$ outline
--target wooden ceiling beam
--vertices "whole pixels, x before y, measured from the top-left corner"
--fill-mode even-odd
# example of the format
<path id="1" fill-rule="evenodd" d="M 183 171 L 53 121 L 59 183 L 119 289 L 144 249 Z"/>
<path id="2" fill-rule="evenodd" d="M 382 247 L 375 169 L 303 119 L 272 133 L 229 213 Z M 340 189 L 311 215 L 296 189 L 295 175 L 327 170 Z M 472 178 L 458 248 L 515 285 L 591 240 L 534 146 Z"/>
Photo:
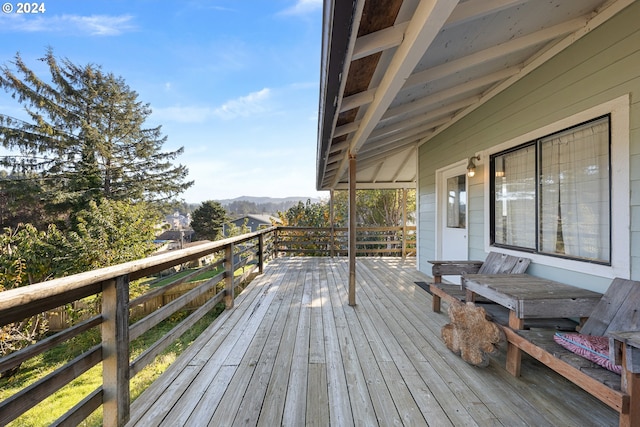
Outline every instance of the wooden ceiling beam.
<path id="1" fill-rule="evenodd" d="M 393 179 L 391 180 L 395 182 L 400 174 L 405 168 L 409 161 L 413 159 L 417 156 L 417 148 L 415 148 L 409 152 L 405 157 L 398 167 L 395 173 L 392 178 Z"/>
<path id="2" fill-rule="evenodd" d="M 554 44 L 543 51 L 536 54 L 533 59 L 528 60 L 525 66 L 519 73 L 508 79 L 500 83 L 493 88 L 482 95 L 481 101 L 468 107 L 455 116 L 449 122 L 438 127 L 431 136 L 420 141 L 419 145 L 426 143 L 430 138 L 439 134 L 476 109 L 532 72 L 559 53 L 579 40 L 606 22 L 622 10 L 637 0 L 613 0 L 606 4 L 604 8 L 600 9 L 596 15 L 590 15 L 585 24 L 574 32 L 565 36 L 562 40 Z"/>
<path id="3" fill-rule="evenodd" d="M 439 108 L 412 117 L 375 130 L 370 135 L 368 142 L 402 130 L 408 130 L 422 124 L 429 124 L 430 122 L 434 122 L 445 116 L 451 117 L 455 112 L 467 107 L 477 102 L 481 99 L 481 95 L 475 95 L 450 104 L 447 104 Z"/>
<path id="4" fill-rule="evenodd" d="M 499 12 L 518 5 L 526 3 L 532 0 L 469 0 L 458 5 L 454 10 L 445 25 L 447 27 L 465 23 L 489 15 Z"/>
<path id="5" fill-rule="evenodd" d="M 360 92 L 345 98 L 342 101 L 340 112 L 341 113 L 371 103 L 373 101 L 375 94 L 375 88 L 366 91 Z"/>
<path id="6" fill-rule="evenodd" d="M 415 179 L 410 181 L 394 182 L 379 182 L 375 183 L 371 182 L 367 182 L 357 181 L 357 190 L 374 189 L 388 189 L 392 190 L 399 189 L 416 189 L 416 184 Z M 348 190 L 348 182 L 344 181 L 339 181 L 333 189 L 338 190 Z"/>
<path id="7" fill-rule="evenodd" d="M 480 65 L 521 50 L 548 42 L 571 33 L 583 27 L 588 21 L 587 17 L 580 17 L 512 40 L 474 53 L 458 59 L 447 62 L 441 65 L 429 68 L 416 73 L 407 78 L 405 83 L 403 89 L 418 85 L 422 85 L 439 79 L 454 73 Z"/>
<path id="8" fill-rule="evenodd" d="M 358 157 L 358 161 L 362 171 L 363 170 L 368 167 L 381 161 L 389 158 L 405 151 L 409 148 L 417 145 L 413 142 L 407 142 L 391 149 L 375 150 L 371 152 L 365 153 Z"/>
<path id="9" fill-rule="evenodd" d="M 365 160 L 372 157 L 377 157 L 388 152 L 394 152 L 395 148 L 398 147 L 402 150 L 408 145 L 417 144 L 420 140 L 429 136 L 434 133 L 434 126 L 430 124 L 418 127 L 411 131 L 404 132 L 384 140 L 380 141 L 360 154 L 360 158 Z"/>
<path id="10" fill-rule="evenodd" d="M 336 138 L 340 136 L 346 135 L 357 130 L 359 125 L 360 121 L 356 121 L 354 122 L 348 123 L 344 125 L 337 127 L 334 132 L 333 137 Z"/>
<path id="11" fill-rule="evenodd" d="M 377 177 L 380 171 L 384 165 L 386 159 L 384 159 L 378 163 L 375 167 L 375 169 L 372 175 L 373 176 L 372 181 L 374 183 L 378 182 Z M 362 167 L 362 165 L 359 166 Z"/>
<path id="12" fill-rule="evenodd" d="M 352 58 L 350 59 L 353 61 L 385 50 L 391 48 L 399 46 L 404 38 L 404 34 L 410 22 L 404 22 L 364 36 L 359 37 L 356 41 Z"/>
<path id="13" fill-rule="evenodd" d="M 381 122 L 400 115 L 421 110 L 445 101 L 449 99 L 457 97 L 468 92 L 472 92 L 478 89 L 498 82 L 508 78 L 518 73 L 522 67 L 515 66 L 498 71 L 481 77 L 429 95 L 411 102 L 406 103 L 390 109 L 383 115 Z"/>
<path id="14" fill-rule="evenodd" d="M 408 26 L 409 22 L 404 22 L 380 31 L 363 36 L 356 40 L 352 61 L 359 58 L 391 48 L 396 47 L 401 43 L 404 37 L 404 32 Z M 468 0 L 455 8 L 445 25 L 447 27 L 456 25 L 512 7 L 524 3 L 531 0 Z M 376 87 L 366 91 L 358 93 L 342 99 L 340 113 L 369 104 L 373 101 Z"/>
<path id="15" fill-rule="evenodd" d="M 404 38 L 404 34 L 410 22 L 402 22 L 382 30 L 359 37 L 356 41 L 353 52 L 352 61 L 392 48 L 399 46 Z M 451 14 L 445 24 L 445 27 L 455 26 L 488 15 L 493 14 L 517 5 L 525 3 L 530 0 L 470 0 L 458 5 Z"/>
<path id="16" fill-rule="evenodd" d="M 347 149 L 349 144 L 348 140 L 347 140 L 332 144 L 329 150 L 330 155 L 343 150 Z"/>
<path id="17" fill-rule="evenodd" d="M 350 155 L 356 154 L 374 129 L 380 119 L 415 68 L 425 52 L 434 40 L 458 3 L 458 0 L 421 0 L 406 30 L 404 40 L 398 47 L 376 92 L 374 99 L 367 109 L 360 127 L 355 133 L 350 145 Z M 346 156 L 343 160 L 337 175 L 341 175 L 348 166 Z"/>

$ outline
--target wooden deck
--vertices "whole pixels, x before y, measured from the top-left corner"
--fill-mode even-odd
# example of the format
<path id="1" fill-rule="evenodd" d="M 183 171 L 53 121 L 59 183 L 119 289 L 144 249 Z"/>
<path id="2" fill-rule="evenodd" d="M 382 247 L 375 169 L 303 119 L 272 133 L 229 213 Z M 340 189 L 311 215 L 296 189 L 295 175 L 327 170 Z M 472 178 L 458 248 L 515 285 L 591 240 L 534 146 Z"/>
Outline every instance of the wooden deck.
<path id="1" fill-rule="evenodd" d="M 347 305 L 347 260 L 340 258 L 280 258 L 269 263 L 265 270 L 237 299 L 235 308 L 226 312 L 133 404 L 130 426 L 222 426 L 241 425 L 332 426 L 421 425 L 446 426 L 614 426 L 618 424 L 617 413 L 532 359 L 524 358 L 521 378 L 511 377 L 504 369 L 504 351 L 485 369 L 468 365 L 445 347 L 439 332 L 449 316 L 431 312 L 431 296 L 414 283 L 430 279 L 415 270 L 414 260 L 359 258 L 357 270 L 357 307 Z"/>

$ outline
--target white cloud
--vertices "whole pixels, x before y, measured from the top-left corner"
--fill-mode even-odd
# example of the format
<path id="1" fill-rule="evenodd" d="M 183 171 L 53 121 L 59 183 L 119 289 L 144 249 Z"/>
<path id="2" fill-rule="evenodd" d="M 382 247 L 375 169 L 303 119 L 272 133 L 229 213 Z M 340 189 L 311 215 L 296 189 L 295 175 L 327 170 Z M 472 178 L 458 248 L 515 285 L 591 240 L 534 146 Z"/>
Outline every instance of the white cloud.
<path id="1" fill-rule="evenodd" d="M 71 15 L 57 15 L 49 17 L 41 16 L 35 17 L 29 16 L 27 20 L 23 15 L 15 14 L 0 16 L 0 32 L 25 32 L 72 33 L 77 33 L 86 34 L 94 36 L 115 36 L 127 32 L 133 31 L 137 28 L 133 23 L 133 16 L 129 15 L 112 16 L 106 15 L 93 15 L 89 16 Z"/>
<path id="2" fill-rule="evenodd" d="M 238 117 L 246 117 L 268 111 L 268 108 L 266 104 L 271 94 L 271 89 L 265 88 L 257 92 L 254 92 L 244 96 L 228 101 L 219 108 L 215 109 L 214 114 L 219 117 L 225 119 L 232 119 Z"/>
<path id="3" fill-rule="evenodd" d="M 185 106 L 171 106 L 173 107 L 157 108 L 153 108 L 152 118 L 154 122 L 160 122 L 158 123 L 166 122 L 193 123 L 203 123 L 213 115 L 213 110 L 209 107 Z"/>
<path id="4" fill-rule="evenodd" d="M 309 13 L 322 8 L 323 4 L 322 0 L 297 0 L 295 5 L 285 10 L 281 13 L 285 15 L 300 15 Z"/>
<path id="5" fill-rule="evenodd" d="M 234 119 L 240 117 L 248 117 L 256 115 L 260 115 L 270 111 L 268 104 L 272 92 L 269 88 L 265 88 L 259 91 L 227 101 L 222 105 L 216 108 L 205 106 L 176 106 L 161 108 L 154 108 L 152 116 L 153 120 L 161 123 L 168 121 L 184 123 L 203 123 L 213 118 L 228 120 Z"/>

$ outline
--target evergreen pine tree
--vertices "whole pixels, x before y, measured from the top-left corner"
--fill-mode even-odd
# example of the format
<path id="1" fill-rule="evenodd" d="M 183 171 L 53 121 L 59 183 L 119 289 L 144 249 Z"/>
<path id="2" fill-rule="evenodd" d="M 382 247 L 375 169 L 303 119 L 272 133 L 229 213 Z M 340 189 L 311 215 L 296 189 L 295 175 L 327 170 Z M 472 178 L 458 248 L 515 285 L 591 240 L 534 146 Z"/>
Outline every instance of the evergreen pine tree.
<path id="1" fill-rule="evenodd" d="M 24 107 L 29 119 L 23 120 L 0 113 L 0 144 L 11 152 L 0 164 L 11 171 L 12 175 L 26 176 L 38 181 L 42 200 L 55 218 L 84 209 L 89 202 L 101 198 L 134 202 L 169 202 L 193 184 L 186 180 L 188 169 L 184 166 L 171 163 L 183 152 L 183 148 L 173 151 L 161 151 L 168 138 L 162 135 L 161 126 L 148 128 L 144 125 L 151 112 L 149 105 L 138 100 L 138 94 L 129 87 L 122 78 L 102 71 L 101 67 L 92 64 L 79 66 L 66 59 L 58 60 L 50 48 L 41 60 L 47 64 L 50 74 L 49 82 L 40 78 L 24 62 L 17 53 L 12 64 L 16 71 L 6 65 L 0 68 L 0 86 Z M 0 180 L 0 192 L 10 191 Z"/>
<path id="2" fill-rule="evenodd" d="M 223 228 L 223 224 L 227 221 L 228 217 L 226 210 L 219 202 L 210 200 L 202 203 L 192 214 L 191 226 L 195 233 L 197 240 L 216 240 L 222 236 Z"/>

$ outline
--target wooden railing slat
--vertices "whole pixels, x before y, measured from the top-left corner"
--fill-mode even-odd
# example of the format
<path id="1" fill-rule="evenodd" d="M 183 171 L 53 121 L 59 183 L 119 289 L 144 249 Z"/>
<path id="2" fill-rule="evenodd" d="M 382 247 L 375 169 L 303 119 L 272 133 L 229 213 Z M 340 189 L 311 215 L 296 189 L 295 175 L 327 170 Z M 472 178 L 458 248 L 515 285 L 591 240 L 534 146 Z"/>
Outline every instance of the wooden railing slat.
<path id="1" fill-rule="evenodd" d="M 9 355 L 4 358 L 0 359 L 0 373 L 11 369 L 29 359 L 52 348 L 57 345 L 88 330 L 101 324 L 102 322 L 102 316 L 98 315 L 77 324 L 67 329 L 40 341 L 28 347 L 24 348 Z"/>
<path id="2" fill-rule="evenodd" d="M 103 390 L 101 386 L 85 398 L 52 424 L 51 427 L 73 427 L 77 426 L 97 409 L 102 405 L 103 397 Z"/>
<path id="3" fill-rule="evenodd" d="M 209 300 L 202 306 L 188 316 L 184 321 L 177 325 L 163 337 L 152 345 L 136 358 L 130 365 L 130 374 L 132 378 L 150 363 L 176 339 L 189 329 L 199 320 L 211 310 L 214 306 L 223 301 L 224 295 L 224 291 L 220 291 L 216 296 Z"/>
<path id="4" fill-rule="evenodd" d="M 102 347 L 98 345 L 74 359 L 62 367 L 27 387 L 0 403 L 0 425 L 5 425 L 15 419 L 70 382 L 100 362 L 102 358 Z"/>
<path id="5" fill-rule="evenodd" d="M 152 290 L 130 301 L 130 305 L 131 307 L 142 304 L 166 293 L 176 287 L 194 278 L 203 273 L 214 269 L 223 264 L 219 261 L 200 268 L 191 273 L 190 273 L 175 280 L 166 285 Z"/>
<path id="6" fill-rule="evenodd" d="M 144 333 L 172 315 L 186 306 L 187 304 L 216 286 L 224 277 L 224 272 L 219 274 L 208 280 L 203 284 L 191 290 L 162 307 L 129 327 L 129 339 L 134 340 Z"/>

